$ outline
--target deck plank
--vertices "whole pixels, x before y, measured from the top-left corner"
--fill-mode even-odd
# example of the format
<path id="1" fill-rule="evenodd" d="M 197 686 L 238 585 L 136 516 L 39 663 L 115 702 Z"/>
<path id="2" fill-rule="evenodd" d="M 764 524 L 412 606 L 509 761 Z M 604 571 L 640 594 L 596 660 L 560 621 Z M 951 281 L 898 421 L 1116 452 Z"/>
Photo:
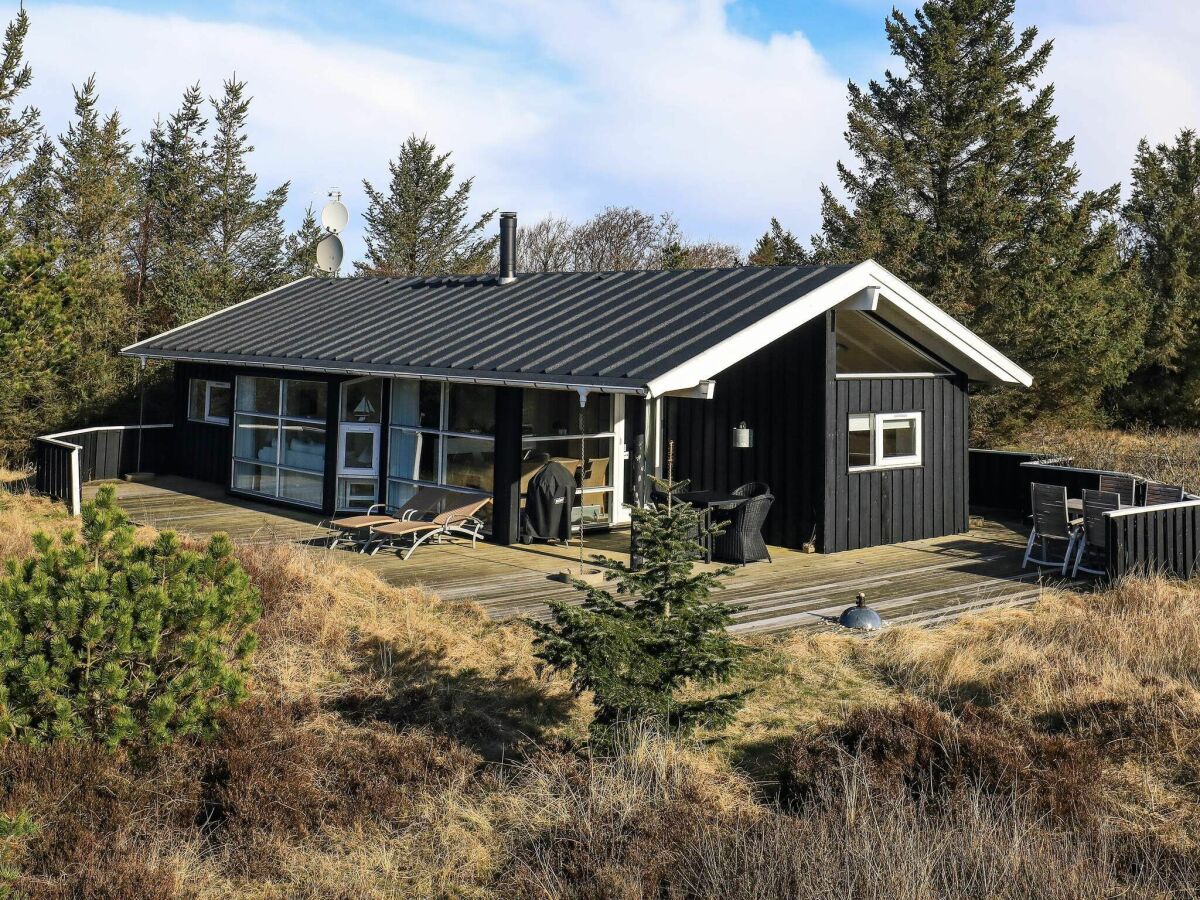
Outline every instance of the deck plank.
<path id="1" fill-rule="evenodd" d="M 1052 572 L 1021 571 L 1024 536 L 1002 522 L 983 521 L 966 534 L 826 555 L 771 548 L 774 563 L 759 563 L 737 569 L 719 596 L 738 608 L 731 630 L 742 635 L 796 628 L 826 629 L 861 590 L 887 623 L 936 624 L 989 606 L 1027 603 L 1039 597 L 1043 583 L 1059 583 Z M 549 599 L 580 599 L 578 592 L 549 576 L 578 561 L 578 546 L 503 547 L 482 542 L 473 550 L 468 542 L 457 541 L 425 545 L 407 562 L 388 550 L 371 557 L 343 550 L 334 551 L 350 565 L 362 566 L 397 586 L 421 585 L 446 599 L 476 602 L 494 619 L 522 616 L 546 621 Z M 135 522 L 200 537 L 222 530 L 241 543 L 297 542 L 317 544 L 329 533 L 319 525 L 319 515 L 228 497 L 221 487 L 174 477 L 163 477 L 149 484 L 118 484 L 118 500 Z M 585 552 L 628 562 L 628 531 L 589 535 Z M 94 495 L 96 485 L 86 486 L 85 497 Z"/>

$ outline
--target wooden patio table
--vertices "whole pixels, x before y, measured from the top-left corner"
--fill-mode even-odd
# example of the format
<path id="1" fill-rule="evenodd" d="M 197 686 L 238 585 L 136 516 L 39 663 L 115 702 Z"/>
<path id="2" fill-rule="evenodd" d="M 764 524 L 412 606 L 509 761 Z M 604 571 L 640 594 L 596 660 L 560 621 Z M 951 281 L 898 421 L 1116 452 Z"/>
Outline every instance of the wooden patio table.
<path id="1" fill-rule="evenodd" d="M 730 508 L 738 506 L 745 502 L 748 498 L 737 495 L 717 492 L 710 490 L 698 490 L 678 493 L 674 499 L 698 508 L 702 511 L 706 533 L 711 527 L 712 521 L 712 510 L 719 508 Z M 713 550 L 711 534 L 707 534 L 703 543 L 706 563 L 711 563 Z"/>

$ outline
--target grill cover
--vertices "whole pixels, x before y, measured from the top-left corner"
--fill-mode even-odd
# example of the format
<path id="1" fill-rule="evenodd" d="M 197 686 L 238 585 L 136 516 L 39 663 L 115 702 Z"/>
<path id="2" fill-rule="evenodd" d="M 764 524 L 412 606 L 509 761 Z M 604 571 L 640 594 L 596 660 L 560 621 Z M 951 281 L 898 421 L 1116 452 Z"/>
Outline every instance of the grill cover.
<path id="1" fill-rule="evenodd" d="M 528 485 L 523 522 L 523 538 L 568 541 L 570 537 L 573 505 L 576 487 L 575 479 L 564 466 L 556 462 L 547 462 L 530 480 Z"/>

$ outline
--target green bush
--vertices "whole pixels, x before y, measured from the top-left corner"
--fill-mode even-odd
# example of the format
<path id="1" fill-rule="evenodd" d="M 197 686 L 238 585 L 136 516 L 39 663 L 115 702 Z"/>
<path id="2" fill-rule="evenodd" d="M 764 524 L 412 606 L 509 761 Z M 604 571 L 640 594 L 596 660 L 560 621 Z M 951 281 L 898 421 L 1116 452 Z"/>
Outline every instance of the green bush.
<path id="1" fill-rule="evenodd" d="M 112 747 L 125 742 L 159 744 L 184 734 L 210 734 L 216 714 L 246 697 L 246 670 L 256 639 L 250 628 L 261 612 L 258 593 L 233 555 L 227 536 L 215 535 L 201 553 L 183 547 L 174 532 L 164 532 L 149 544 L 136 542 L 130 521 L 116 504 L 113 488 L 106 487 L 83 510 L 82 535 L 67 530 L 57 539 L 38 533 L 33 554 L 25 560 L 6 560 L 7 574 L 0 581 L 0 740 L 15 739 L 30 743 L 70 739 L 98 740 Z"/>

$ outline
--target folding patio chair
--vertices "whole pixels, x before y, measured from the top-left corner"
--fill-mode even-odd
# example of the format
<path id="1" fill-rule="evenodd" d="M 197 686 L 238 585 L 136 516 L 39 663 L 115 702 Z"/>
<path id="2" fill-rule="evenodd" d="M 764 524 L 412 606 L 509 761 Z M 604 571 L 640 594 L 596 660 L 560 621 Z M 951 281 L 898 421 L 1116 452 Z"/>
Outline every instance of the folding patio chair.
<path id="1" fill-rule="evenodd" d="M 470 497 L 469 501 L 438 514 L 428 521 L 412 519 L 402 520 L 370 527 L 370 543 L 374 545 L 370 552 L 372 556 L 383 546 L 394 546 L 401 550 L 405 541 L 410 542 L 402 558 L 406 561 L 419 546 L 429 540 L 457 534 L 471 538 L 473 550 L 485 523 L 477 515 L 486 505 L 492 502 L 492 497 L 459 494 L 460 499 Z"/>
<path id="2" fill-rule="evenodd" d="M 1099 476 L 1098 490 L 1102 492 L 1111 492 L 1119 495 L 1122 506 L 1129 507 L 1137 505 L 1136 496 L 1138 479 L 1131 475 L 1121 474 L 1103 474 Z"/>
<path id="3" fill-rule="evenodd" d="M 366 552 L 370 544 L 370 528 L 423 517 L 445 500 L 449 492 L 442 488 L 423 487 L 398 507 L 390 507 L 385 503 L 373 504 L 365 513 L 329 521 L 324 527 L 337 531 L 326 546 L 329 550 L 342 545 L 358 548 L 359 552 Z"/>
<path id="4" fill-rule="evenodd" d="M 1023 569 L 1031 562 L 1038 566 L 1057 566 L 1065 578 L 1077 535 L 1068 516 L 1066 486 L 1031 483 L 1031 499 L 1033 526 L 1030 533 L 1022 566 Z M 1064 542 L 1067 546 L 1060 560 L 1052 560 L 1049 555 L 1050 544 Z M 1040 544 L 1040 558 L 1033 557 L 1035 544 Z"/>
<path id="5" fill-rule="evenodd" d="M 1144 490 L 1145 494 L 1143 506 L 1153 506 L 1163 504 L 1181 502 L 1184 498 L 1185 491 L 1181 486 L 1171 485 L 1150 481 L 1146 481 Z"/>
<path id="6" fill-rule="evenodd" d="M 1104 513 L 1121 508 L 1120 496 L 1114 492 L 1094 491 L 1086 488 L 1083 492 L 1083 523 L 1080 533 L 1072 575 L 1073 579 L 1081 571 L 1097 575 L 1106 575 L 1105 569 L 1090 567 L 1084 564 L 1085 558 L 1096 559 L 1103 559 L 1106 548 L 1106 525 Z"/>

